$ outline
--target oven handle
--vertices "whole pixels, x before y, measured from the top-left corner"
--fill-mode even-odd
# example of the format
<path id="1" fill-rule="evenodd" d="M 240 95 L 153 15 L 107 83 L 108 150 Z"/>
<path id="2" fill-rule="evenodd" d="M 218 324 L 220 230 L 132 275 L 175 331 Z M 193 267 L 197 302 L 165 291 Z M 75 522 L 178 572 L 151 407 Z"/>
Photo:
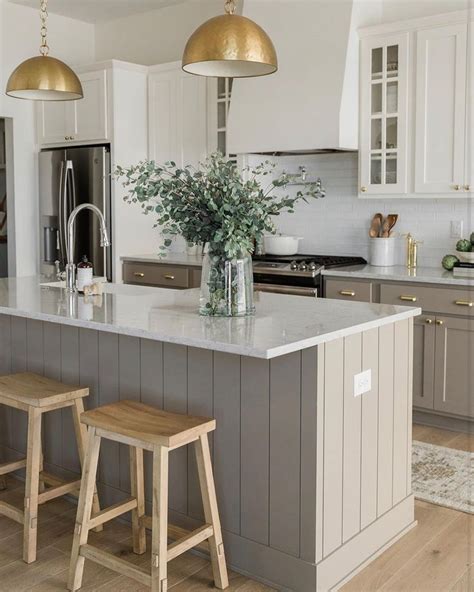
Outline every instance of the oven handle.
<path id="1" fill-rule="evenodd" d="M 290 295 L 297 295 L 314 297 L 318 297 L 318 292 L 317 288 L 307 287 L 293 287 L 274 284 L 254 283 L 254 290 L 258 292 L 263 292 L 283 294 Z"/>

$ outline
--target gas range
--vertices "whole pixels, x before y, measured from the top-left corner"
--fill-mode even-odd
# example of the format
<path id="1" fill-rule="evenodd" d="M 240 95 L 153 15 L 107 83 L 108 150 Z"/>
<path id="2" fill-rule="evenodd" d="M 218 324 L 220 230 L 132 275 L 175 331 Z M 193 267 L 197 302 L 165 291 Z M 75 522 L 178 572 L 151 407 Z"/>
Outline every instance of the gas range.
<path id="1" fill-rule="evenodd" d="M 301 254 L 287 256 L 263 255 L 255 255 L 253 259 L 254 287 L 259 291 L 316 296 L 322 296 L 322 287 L 321 270 L 326 269 L 336 268 L 341 266 L 362 265 L 368 263 L 362 257 L 346 256 L 332 256 Z"/>

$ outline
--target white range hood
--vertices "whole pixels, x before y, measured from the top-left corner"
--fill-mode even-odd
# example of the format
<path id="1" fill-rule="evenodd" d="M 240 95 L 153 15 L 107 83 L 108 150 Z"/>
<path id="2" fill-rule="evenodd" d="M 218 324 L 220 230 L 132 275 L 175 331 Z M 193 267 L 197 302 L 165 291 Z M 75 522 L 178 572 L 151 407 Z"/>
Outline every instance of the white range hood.
<path id="1" fill-rule="evenodd" d="M 279 69 L 276 74 L 260 78 L 234 80 L 228 126 L 228 152 L 233 153 L 292 153 L 358 149 L 358 82 L 359 44 L 357 28 L 378 21 L 381 2 L 376 0 L 244 0 L 243 14 L 259 23 L 272 38 L 279 58 Z"/>

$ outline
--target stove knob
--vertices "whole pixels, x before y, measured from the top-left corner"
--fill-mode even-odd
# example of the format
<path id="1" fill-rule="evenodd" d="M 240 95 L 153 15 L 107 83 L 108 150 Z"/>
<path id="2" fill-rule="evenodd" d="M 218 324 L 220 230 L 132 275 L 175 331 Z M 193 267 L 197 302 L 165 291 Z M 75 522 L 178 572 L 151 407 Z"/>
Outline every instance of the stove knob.
<path id="1" fill-rule="evenodd" d="M 316 264 L 314 262 L 310 262 L 309 265 L 309 270 L 311 271 L 315 271 L 317 268 Z"/>
<path id="2" fill-rule="evenodd" d="M 307 269 L 307 265 L 304 261 L 299 264 L 299 268 L 297 268 L 301 271 L 305 271 Z"/>
<path id="3" fill-rule="evenodd" d="M 290 269 L 292 270 L 296 270 L 298 269 L 298 265 L 296 261 L 292 261 L 290 264 Z"/>

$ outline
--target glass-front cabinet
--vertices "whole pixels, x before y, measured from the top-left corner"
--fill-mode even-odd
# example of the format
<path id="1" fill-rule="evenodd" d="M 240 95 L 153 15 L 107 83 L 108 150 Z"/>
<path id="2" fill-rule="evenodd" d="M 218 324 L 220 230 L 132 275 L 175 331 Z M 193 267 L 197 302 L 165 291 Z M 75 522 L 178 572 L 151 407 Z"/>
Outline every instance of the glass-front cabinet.
<path id="1" fill-rule="evenodd" d="M 407 116 L 408 94 L 408 33 L 385 38 L 367 39 L 362 42 L 360 94 L 361 105 L 360 112 L 360 177 L 359 196 L 367 195 L 402 194 L 407 192 Z"/>

